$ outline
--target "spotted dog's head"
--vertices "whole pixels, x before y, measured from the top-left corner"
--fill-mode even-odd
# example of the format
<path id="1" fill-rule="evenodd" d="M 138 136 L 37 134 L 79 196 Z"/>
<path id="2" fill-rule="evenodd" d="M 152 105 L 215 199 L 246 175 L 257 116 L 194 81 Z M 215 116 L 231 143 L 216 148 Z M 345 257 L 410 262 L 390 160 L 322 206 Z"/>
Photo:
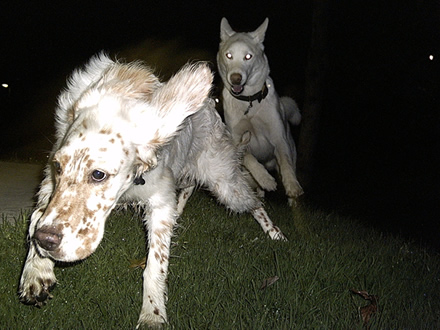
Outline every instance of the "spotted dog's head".
<path id="1" fill-rule="evenodd" d="M 186 66 L 165 84 L 161 84 L 149 69 L 139 63 L 125 64 L 114 62 L 104 55 L 100 55 L 91 59 L 84 69 L 75 71 L 70 79 L 67 90 L 60 95 L 57 111 L 57 140 L 49 166 L 48 175 L 52 178 L 53 191 L 46 209 L 34 213 L 42 214 L 40 219 L 30 228 L 30 234 L 42 256 L 49 257 L 61 261 L 72 261 L 82 259 L 88 256 L 96 249 L 102 238 L 106 219 L 120 197 L 133 183 L 136 176 L 156 166 L 156 150 L 169 141 L 178 131 L 180 126 L 186 117 L 201 109 L 208 95 L 212 81 L 212 74 L 207 65 Z"/>

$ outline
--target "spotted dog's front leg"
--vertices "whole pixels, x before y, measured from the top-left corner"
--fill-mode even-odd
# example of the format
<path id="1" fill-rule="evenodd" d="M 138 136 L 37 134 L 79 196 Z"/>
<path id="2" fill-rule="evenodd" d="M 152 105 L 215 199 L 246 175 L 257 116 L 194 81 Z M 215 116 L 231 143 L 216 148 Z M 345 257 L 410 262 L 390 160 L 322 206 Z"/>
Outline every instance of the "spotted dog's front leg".
<path id="1" fill-rule="evenodd" d="M 39 306 L 45 304 L 47 299 L 53 297 L 50 293 L 51 288 L 56 284 L 56 278 L 54 272 L 54 263 L 51 259 L 40 257 L 32 244 L 29 249 L 27 259 L 25 264 L 23 270 L 20 282 L 20 298 L 24 303 Z"/>
<path id="2" fill-rule="evenodd" d="M 147 260 L 147 264 L 143 274 L 143 303 L 138 325 L 143 324 L 150 326 L 157 326 L 167 321 L 165 302 L 166 289 L 166 281 L 168 269 L 170 249 L 170 245 L 173 228 L 175 221 L 175 210 L 166 206 L 164 208 L 153 210 L 151 216 L 149 227 L 149 250 Z"/>
<path id="3" fill-rule="evenodd" d="M 53 298 L 50 294 L 50 289 L 56 284 L 56 278 L 54 272 L 54 262 L 50 259 L 41 257 L 37 252 L 33 242 L 31 240 L 26 261 L 23 270 L 20 282 L 19 290 L 20 298 L 24 303 L 39 306 L 43 305 L 48 298 Z M 43 213 L 40 209 L 36 209 L 32 215 L 31 219 L 31 223 L 28 236 L 33 237 L 34 228 L 36 223 Z"/>
<path id="4" fill-rule="evenodd" d="M 171 238 L 175 222 L 177 217 L 175 195 L 169 190 L 166 194 L 157 194 L 150 199 L 151 215 L 151 219 L 147 220 L 147 224 L 149 236 L 149 248 L 146 267 L 143 274 L 143 303 L 138 323 L 138 327 L 144 324 L 151 327 L 156 327 L 167 322 L 167 317 L 165 304 L 166 300 L 166 282 L 168 269 Z"/>

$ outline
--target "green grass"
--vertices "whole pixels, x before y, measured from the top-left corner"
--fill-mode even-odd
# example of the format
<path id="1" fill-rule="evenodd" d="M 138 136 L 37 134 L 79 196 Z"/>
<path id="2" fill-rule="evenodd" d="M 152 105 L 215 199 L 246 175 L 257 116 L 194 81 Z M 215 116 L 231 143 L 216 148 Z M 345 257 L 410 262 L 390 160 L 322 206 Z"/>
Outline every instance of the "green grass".
<path id="1" fill-rule="evenodd" d="M 270 215 L 289 238 L 289 242 L 274 242 L 265 237 L 256 222 L 248 215 L 230 215 L 207 194 L 199 191 L 191 198 L 179 223 L 172 245 L 169 276 L 169 298 L 167 306 L 170 328 L 179 329 L 286 329 L 319 328 L 347 329 L 362 328 L 357 309 L 368 304 L 365 300 L 351 293 L 350 289 L 364 290 L 379 297 L 379 311 L 369 323 L 374 328 L 440 329 L 440 257 L 402 239 L 384 235 L 364 227 L 354 220 L 323 212 L 307 206 L 300 206 L 292 212 L 283 201 L 269 200 L 266 205 Z M 59 283 L 53 292 L 54 297 L 47 305 L 40 309 L 18 303 L 17 287 L 26 252 L 26 235 L 27 223 L 24 215 L 12 224 L 0 224 L 0 327 L 19 329 L 75 328 L 88 329 L 133 328 L 136 324 L 142 301 L 142 270 L 128 267 L 132 259 L 141 259 L 145 254 L 145 237 L 138 216 L 128 211 L 114 213 L 107 222 L 105 237 L 97 251 L 89 258 L 72 266 L 62 266 L 55 269 Z M 263 281 L 277 275 L 279 280 L 264 289 L 260 289 Z"/>

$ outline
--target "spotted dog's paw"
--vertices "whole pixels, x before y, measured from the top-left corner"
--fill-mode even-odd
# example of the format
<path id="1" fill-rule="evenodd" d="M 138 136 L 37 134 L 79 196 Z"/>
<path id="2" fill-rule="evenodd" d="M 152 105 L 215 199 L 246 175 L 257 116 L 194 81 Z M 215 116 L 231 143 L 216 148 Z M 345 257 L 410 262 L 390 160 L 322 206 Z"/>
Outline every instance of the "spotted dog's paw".
<path id="1" fill-rule="evenodd" d="M 57 281 L 53 269 L 53 261 L 36 257 L 34 258 L 29 258 L 25 264 L 20 282 L 19 291 L 20 300 L 24 303 L 40 307 L 44 305 L 47 301 L 53 297 L 50 293 Z"/>
<path id="2" fill-rule="evenodd" d="M 24 304 L 33 305 L 40 307 L 46 304 L 49 298 L 50 299 L 54 297 L 49 293 L 54 287 L 56 283 L 50 279 L 46 279 L 38 278 L 31 284 L 25 283 L 20 289 L 20 299 Z"/>
<path id="3" fill-rule="evenodd" d="M 167 321 L 167 318 L 165 309 L 160 310 L 157 308 L 152 309 L 151 311 L 149 307 L 153 307 L 151 306 L 147 306 L 142 308 L 140 316 L 136 329 L 148 328 L 151 329 L 162 329 L 164 325 Z"/>

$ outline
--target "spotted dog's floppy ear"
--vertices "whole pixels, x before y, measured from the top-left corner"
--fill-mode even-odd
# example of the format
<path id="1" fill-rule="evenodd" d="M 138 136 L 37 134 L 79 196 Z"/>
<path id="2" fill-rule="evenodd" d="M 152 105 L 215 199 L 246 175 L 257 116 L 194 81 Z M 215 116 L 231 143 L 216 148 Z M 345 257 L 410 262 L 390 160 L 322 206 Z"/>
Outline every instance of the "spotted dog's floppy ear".
<path id="1" fill-rule="evenodd" d="M 137 147 L 138 160 L 145 164 L 144 169 L 151 169 L 151 164 L 156 162 L 155 157 L 155 150 L 169 141 L 174 135 L 178 133 L 179 128 L 187 117 L 202 109 L 209 95 L 213 79 L 213 75 L 209 67 L 205 62 L 193 65 L 186 65 L 174 76 L 166 83 L 155 91 L 152 97 L 149 110 L 155 112 L 152 117 L 150 113 L 148 126 L 143 128 L 146 139 Z"/>
<path id="2" fill-rule="evenodd" d="M 75 104 L 84 92 L 89 89 L 92 84 L 101 78 L 104 73 L 110 67 L 116 63 L 108 57 L 109 56 L 102 52 L 91 58 L 87 64 L 84 67 L 75 69 L 74 71 L 67 81 L 67 88 L 58 96 L 58 105 L 56 111 L 56 127 L 58 135 L 61 136 L 66 132 L 68 126 L 72 123 L 76 116 L 75 109 Z"/>
<path id="3" fill-rule="evenodd" d="M 162 145 L 170 140 L 178 131 L 180 126 L 185 118 L 200 110 L 207 99 L 210 91 L 213 78 L 212 73 L 208 65 L 203 63 L 195 65 L 186 65 L 174 76 L 165 84 L 161 88 L 157 89 L 152 98 L 151 105 L 155 111 L 158 119 L 153 138 L 149 143 L 151 145 Z"/>

